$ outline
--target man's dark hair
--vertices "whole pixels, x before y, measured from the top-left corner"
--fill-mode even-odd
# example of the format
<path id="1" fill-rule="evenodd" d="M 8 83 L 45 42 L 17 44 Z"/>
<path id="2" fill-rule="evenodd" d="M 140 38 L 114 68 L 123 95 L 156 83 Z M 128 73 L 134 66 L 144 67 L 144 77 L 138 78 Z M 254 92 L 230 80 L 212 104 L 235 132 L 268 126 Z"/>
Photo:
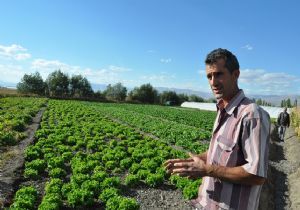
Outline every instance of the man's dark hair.
<path id="1" fill-rule="evenodd" d="M 236 56 L 226 49 L 219 48 L 210 52 L 207 56 L 205 62 L 206 65 L 210 65 L 214 64 L 220 59 L 224 59 L 225 61 L 225 66 L 229 71 L 231 73 L 235 70 L 239 69 L 239 63 L 236 57 Z"/>

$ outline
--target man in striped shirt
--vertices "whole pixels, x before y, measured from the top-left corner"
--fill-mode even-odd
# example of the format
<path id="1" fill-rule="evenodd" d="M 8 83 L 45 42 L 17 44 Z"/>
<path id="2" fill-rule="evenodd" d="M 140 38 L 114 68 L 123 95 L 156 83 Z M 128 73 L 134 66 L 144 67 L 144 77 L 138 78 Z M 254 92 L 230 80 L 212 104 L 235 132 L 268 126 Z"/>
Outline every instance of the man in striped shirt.
<path id="1" fill-rule="evenodd" d="M 267 176 L 268 156 L 270 132 L 270 117 L 265 111 L 245 96 L 242 90 L 238 88 L 239 68 L 239 64 L 237 58 L 229 50 L 219 48 L 208 54 L 205 61 L 206 65 L 206 75 L 212 90 L 217 100 L 217 108 L 218 114 L 214 126 L 211 141 L 208 151 L 199 155 L 190 154 L 191 158 L 187 159 L 175 159 L 169 160 L 165 163 L 167 171 L 170 173 L 191 178 L 196 178 L 203 177 L 202 185 L 199 187 L 198 198 L 192 201 L 193 206 L 197 209 L 206 209 L 210 210 L 223 209 L 254 210 L 258 208 L 260 194 L 262 185 L 265 181 Z"/>

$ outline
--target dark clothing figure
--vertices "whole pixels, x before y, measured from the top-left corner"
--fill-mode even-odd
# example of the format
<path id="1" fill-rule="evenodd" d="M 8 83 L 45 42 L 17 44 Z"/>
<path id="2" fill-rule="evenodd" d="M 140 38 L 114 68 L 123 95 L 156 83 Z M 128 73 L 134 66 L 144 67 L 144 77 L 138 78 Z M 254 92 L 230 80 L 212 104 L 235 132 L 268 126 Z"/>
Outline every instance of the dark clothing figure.
<path id="1" fill-rule="evenodd" d="M 283 112 L 280 113 L 277 119 L 278 130 L 278 134 L 281 141 L 284 141 L 284 137 L 286 129 L 286 128 L 290 126 L 290 117 L 288 113 L 287 114 L 287 109 L 285 108 Z"/>

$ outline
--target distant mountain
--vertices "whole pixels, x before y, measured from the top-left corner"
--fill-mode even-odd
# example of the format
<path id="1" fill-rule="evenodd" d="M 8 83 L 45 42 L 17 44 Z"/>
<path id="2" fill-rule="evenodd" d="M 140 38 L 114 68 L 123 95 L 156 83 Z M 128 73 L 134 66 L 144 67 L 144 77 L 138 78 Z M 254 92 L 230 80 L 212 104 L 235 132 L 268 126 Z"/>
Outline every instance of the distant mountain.
<path id="1" fill-rule="evenodd" d="M 0 80 L 0 87 L 12 88 L 16 88 L 17 84 L 18 83 L 4 82 Z"/>

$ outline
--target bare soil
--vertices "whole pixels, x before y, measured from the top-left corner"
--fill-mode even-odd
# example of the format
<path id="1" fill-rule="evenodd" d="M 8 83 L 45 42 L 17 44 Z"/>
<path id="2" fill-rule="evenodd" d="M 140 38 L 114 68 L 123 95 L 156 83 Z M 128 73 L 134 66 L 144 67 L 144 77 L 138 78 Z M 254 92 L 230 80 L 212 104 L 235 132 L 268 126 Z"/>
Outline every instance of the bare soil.
<path id="1" fill-rule="evenodd" d="M 280 141 L 277 134 L 277 128 L 274 126 L 272 126 L 272 133 L 271 137 L 269 158 L 268 179 L 263 187 L 261 196 L 259 210 L 269 210 L 273 209 L 278 210 L 296 210 L 300 209 L 300 139 L 296 135 L 293 128 L 288 128 L 286 131 L 284 143 Z"/>

